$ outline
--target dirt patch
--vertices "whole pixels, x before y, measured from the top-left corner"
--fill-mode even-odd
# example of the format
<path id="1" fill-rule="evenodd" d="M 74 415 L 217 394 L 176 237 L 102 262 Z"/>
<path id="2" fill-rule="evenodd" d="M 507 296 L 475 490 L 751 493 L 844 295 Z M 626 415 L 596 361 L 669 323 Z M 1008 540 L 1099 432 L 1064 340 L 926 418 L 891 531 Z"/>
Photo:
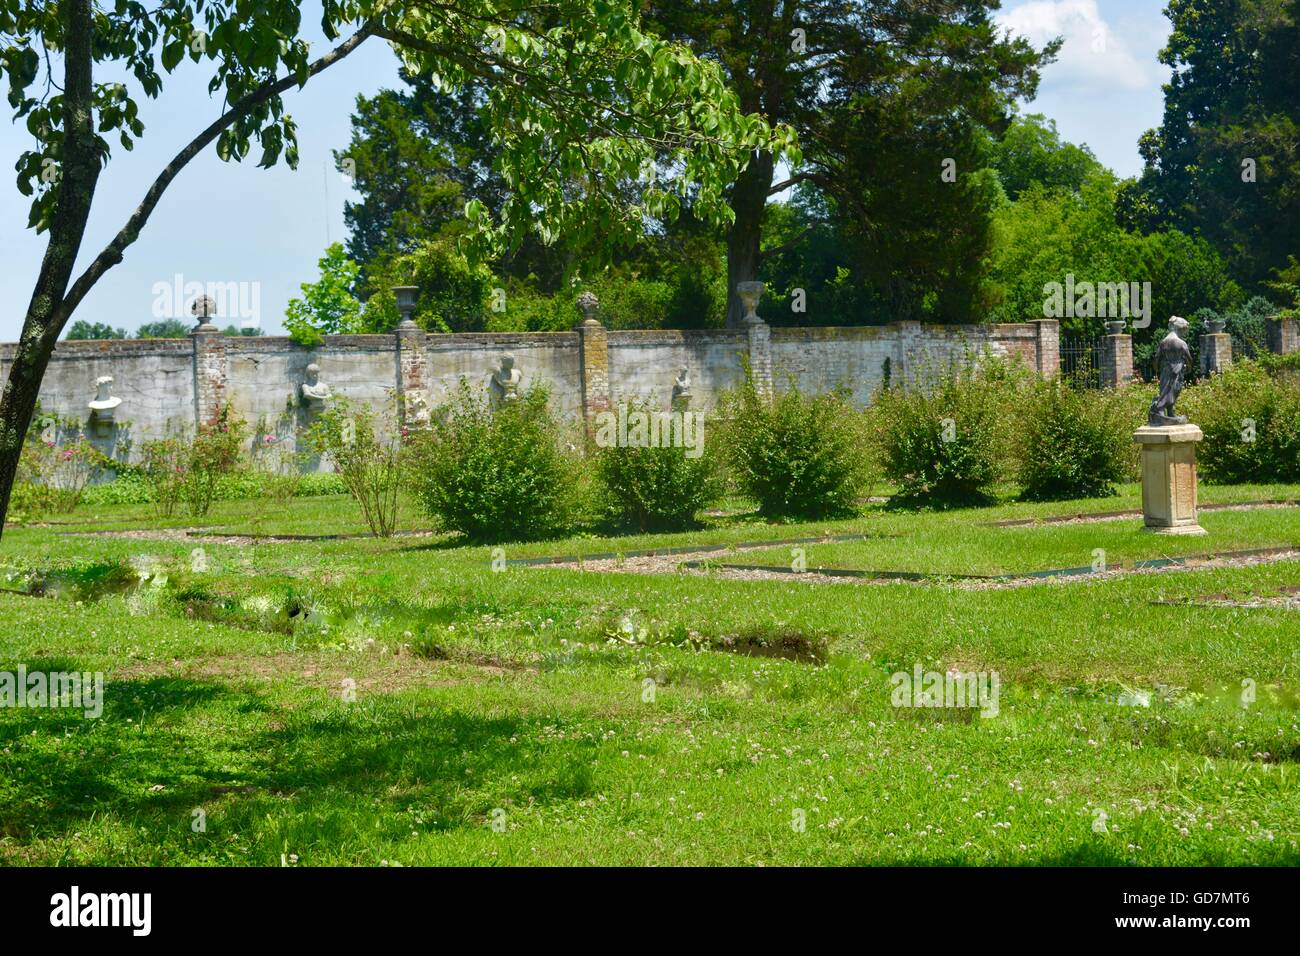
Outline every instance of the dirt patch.
<path id="1" fill-rule="evenodd" d="M 712 649 L 753 657 L 779 658 L 804 663 L 820 664 L 825 661 L 827 654 L 826 642 L 822 638 L 791 629 L 768 630 L 763 629 L 743 632 L 735 635 L 726 635 L 712 639 L 709 645 Z"/>
<path id="2" fill-rule="evenodd" d="M 219 544 L 239 546 L 267 543 L 294 543 L 342 540 L 370 539 L 375 537 L 372 533 L 307 535 L 303 534 L 221 534 L 209 527 L 195 528 L 151 528 L 116 530 L 80 531 L 60 532 L 64 535 L 207 544 Z M 393 538 L 424 538 L 437 536 L 437 532 L 430 530 L 394 532 Z"/>
<path id="3" fill-rule="evenodd" d="M 1156 604 L 1189 607 L 1228 607 L 1249 609 L 1280 608 L 1288 610 L 1300 610 L 1300 586 L 1285 586 L 1277 589 L 1275 593 L 1237 597 L 1224 593 L 1212 594 L 1194 598 L 1176 601 L 1157 601 L 1152 603 Z"/>

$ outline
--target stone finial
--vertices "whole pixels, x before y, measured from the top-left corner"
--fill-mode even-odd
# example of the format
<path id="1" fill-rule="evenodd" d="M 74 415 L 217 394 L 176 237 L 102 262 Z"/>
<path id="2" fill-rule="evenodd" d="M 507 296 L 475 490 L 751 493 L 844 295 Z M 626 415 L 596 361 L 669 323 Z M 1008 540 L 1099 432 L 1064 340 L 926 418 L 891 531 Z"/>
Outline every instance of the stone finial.
<path id="1" fill-rule="evenodd" d="M 748 323 L 756 323 L 761 321 L 756 311 L 765 288 L 765 283 L 758 281 L 737 282 L 736 291 L 746 310 L 744 321 Z"/>
<path id="2" fill-rule="evenodd" d="M 205 294 L 197 297 L 191 305 L 190 309 L 192 316 L 199 320 L 198 331 L 208 331 L 215 330 L 216 326 L 209 320 L 217 314 L 216 301 L 210 296 Z"/>
<path id="3" fill-rule="evenodd" d="M 582 324 L 599 324 L 596 314 L 599 307 L 599 301 L 596 295 L 589 291 L 583 291 L 577 296 L 576 306 L 582 318 Z"/>

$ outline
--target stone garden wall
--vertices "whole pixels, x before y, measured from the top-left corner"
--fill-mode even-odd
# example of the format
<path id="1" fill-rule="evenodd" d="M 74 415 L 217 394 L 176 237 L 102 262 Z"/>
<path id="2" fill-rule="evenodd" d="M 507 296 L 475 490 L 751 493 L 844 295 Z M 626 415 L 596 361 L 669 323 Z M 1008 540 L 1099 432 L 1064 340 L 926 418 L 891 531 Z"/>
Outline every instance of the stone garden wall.
<path id="1" fill-rule="evenodd" d="M 247 422 L 284 434 L 307 423 L 312 412 L 299 398 L 309 365 L 315 364 L 330 393 L 389 412 L 401 405 L 407 416 L 442 402 L 463 376 L 476 386 L 485 386 L 505 353 L 513 354 L 524 389 L 537 380 L 548 384 L 556 410 L 574 420 L 632 399 L 646 399 L 668 407 L 674 382 L 684 366 L 689 371 L 691 408 L 709 410 L 722 391 L 741 383 L 747 361 L 761 387 L 781 389 L 792 378 L 803 391 L 818 392 L 845 385 L 864 405 L 887 376 L 895 385 L 915 382 L 931 369 L 987 351 L 1016 358 L 1045 375 L 1058 370 L 1057 324 L 1053 319 L 1020 324 L 933 327 L 911 322 L 860 328 L 770 328 L 758 321 L 741 330 L 612 331 L 589 319 L 570 332 L 429 334 L 408 327 L 386 335 L 327 336 L 319 347 L 304 348 L 283 337 L 227 338 L 214 331 L 197 330 L 189 339 L 61 342 L 52 357 L 41 393 L 43 410 L 85 423 L 86 436 L 110 453 L 121 436 L 135 442 L 193 428 L 196 422 L 209 420 L 225 402 Z M 96 428 L 89 407 L 100 376 L 112 376 L 111 394 L 122 399 L 110 428 Z M 15 345 L 0 343 L 0 381 L 7 376 Z"/>

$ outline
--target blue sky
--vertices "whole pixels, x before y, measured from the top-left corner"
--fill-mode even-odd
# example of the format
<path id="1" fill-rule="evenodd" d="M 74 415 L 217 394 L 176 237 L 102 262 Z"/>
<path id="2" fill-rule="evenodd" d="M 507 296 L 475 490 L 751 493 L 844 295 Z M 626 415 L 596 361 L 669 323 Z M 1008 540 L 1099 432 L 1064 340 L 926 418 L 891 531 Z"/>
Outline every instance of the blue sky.
<path id="1" fill-rule="evenodd" d="M 75 317 L 133 329 L 155 318 L 156 283 L 186 282 L 240 283 L 256 292 L 261 327 L 279 333 L 285 305 L 316 272 L 316 262 L 327 243 L 345 238 L 342 211 L 349 184 L 332 168 L 331 151 L 348 143 L 350 112 L 357 94 L 369 94 L 396 83 L 397 59 L 385 43 L 372 39 L 343 61 L 286 96 L 286 109 L 298 123 L 301 162 L 297 170 L 222 163 L 211 149 L 189 164 L 165 194 L 138 241 L 86 298 Z M 1037 99 L 1024 108 L 1054 118 L 1064 138 L 1089 145 L 1102 161 L 1122 175 L 1133 175 L 1141 168 L 1136 146 L 1139 135 L 1161 121 L 1161 86 L 1169 73 L 1155 59 L 1170 30 L 1159 0 L 1005 0 L 999 18 L 1004 26 L 1041 44 L 1058 34 L 1066 39 L 1058 61 L 1045 70 Z M 146 134 L 130 154 L 117 149 L 101 178 L 79 269 L 120 229 L 157 172 L 186 141 L 218 114 L 219 104 L 208 96 L 203 68 L 187 63 L 168 79 L 160 100 L 140 102 Z M 0 186 L 0 287 L 6 291 L 6 308 L 0 316 L 0 341 L 15 341 L 46 242 L 25 227 L 29 208 L 8 171 L 30 141 L 22 124 L 0 125 L 0 154 L 5 172 Z M 319 4 L 303 3 L 306 24 L 319 21 Z M 314 28 L 308 35 L 317 49 L 324 49 L 324 37 Z"/>

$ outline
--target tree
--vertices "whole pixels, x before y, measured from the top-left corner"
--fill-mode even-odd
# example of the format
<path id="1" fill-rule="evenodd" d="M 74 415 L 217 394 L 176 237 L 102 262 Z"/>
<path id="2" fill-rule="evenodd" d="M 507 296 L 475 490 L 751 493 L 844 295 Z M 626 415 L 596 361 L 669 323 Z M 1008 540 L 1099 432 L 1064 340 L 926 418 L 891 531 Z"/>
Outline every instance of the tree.
<path id="1" fill-rule="evenodd" d="M 285 325 L 293 339 L 303 344 L 318 344 L 324 334 L 358 333 L 357 321 L 361 311 L 361 304 L 351 291 L 359 271 L 357 264 L 348 258 L 341 243 L 332 243 L 318 262 L 320 277 L 317 282 L 300 284 L 303 298 L 294 298 L 287 303 Z"/>
<path id="2" fill-rule="evenodd" d="M 322 28 L 333 43 L 349 28 L 352 35 L 315 60 L 301 34 L 301 9 L 291 0 L 174 0 L 151 9 L 127 0 L 101 8 L 87 0 L 0 0 L 0 56 L 9 85 L 9 101 L 36 141 L 17 161 L 19 189 L 33 197 L 29 225 L 49 236 L 0 406 L 0 522 L 7 508 L 24 437 L 54 344 L 83 298 L 135 241 L 170 184 L 195 155 L 212 145 L 224 160 L 241 160 L 260 145 L 260 166 L 297 161 L 295 128 L 281 96 L 337 63 L 371 37 L 385 38 L 399 50 L 409 70 L 429 73 L 441 88 L 458 89 L 477 78 L 490 90 L 483 108 L 502 152 L 500 168 L 511 194 L 496 217 L 471 200 L 466 211 L 482 247 L 500 246 L 536 227 L 546 241 L 567 230 L 586 235 L 631 235 L 645 215 L 669 217 L 689 190 L 704 214 L 725 219 L 722 190 L 738 173 L 750 152 L 781 153 L 796 142 L 792 131 L 743 114 L 716 67 L 642 32 L 629 0 L 459 0 L 454 10 L 421 0 L 323 0 Z M 110 135 L 128 150 L 143 132 L 135 96 L 159 96 L 167 75 L 186 59 L 211 69 L 210 92 L 221 91 L 220 113 L 163 168 L 124 225 L 78 276 L 73 276 L 101 169 L 111 156 Z M 616 186 L 637 175 L 651 156 L 667 157 L 680 172 L 672 187 L 647 190 L 639 208 L 629 208 Z M 106 62 L 128 82 L 94 80 L 96 65 Z"/>
<path id="3" fill-rule="evenodd" d="M 1019 322 L 1044 317 L 1045 287 L 1048 283 L 1065 283 L 1067 275 L 1073 275 L 1075 283 L 1150 283 L 1150 326 L 1133 329 L 1135 359 L 1140 364 L 1149 353 L 1152 342 L 1164 334 L 1164 319 L 1171 314 L 1190 315 L 1200 308 L 1220 308 L 1230 303 L 1234 288 L 1224 262 L 1208 241 L 1172 229 L 1146 234 L 1125 230 L 1115 221 L 1114 208 L 1118 185 L 1113 174 L 1105 170 L 1089 177 L 1079 191 L 1031 183 L 1016 202 L 1006 204 L 994 215 L 996 240 L 989 263 L 989 278 L 996 286 L 1001 300 L 991 314 L 994 321 Z M 1063 334 L 1096 335 L 1102 332 L 1102 317 L 1077 315 L 1061 317 Z"/>
<path id="4" fill-rule="evenodd" d="M 1300 250 L 1300 0 L 1170 0 L 1166 11 L 1173 29 L 1159 59 L 1174 71 L 1165 87 L 1165 109 L 1161 126 L 1144 134 L 1139 143 L 1146 166 L 1138 182 L 1126 186 L 1119 199 L 1119 212 L 1127 225 L 1145 230 L 1172 226 L 1187 232 L 1202 232 L 1229 262 L 1234 274 L 1262 293 L 1272 271 L 1286 267 L 1287 256 Z"/>
<path id="5" fill-rule="evenodd" d="M 901 221 L 879 219 L 878 201 L 893 205 L 900 184 L 884 180 L 870 184 L 862 175 L 881 145 L 896 157 L 885 165 L 899 170 L 898 155 L 909 145 L 924 150 L 911 157 L 938 182 L 943 154 L 934 148 L 940 143 L 958 141 L 978 127 L 1000 128 L 1014 99 L 1035 92 L 1038 67 L 1053 57 L 1059 42 L 1035 52 L 1025 40 L 1003 37 L 989 16 L 997 0 L 782 0 L 727 0 L 705 5 L 666 0 L 652 5 L 651 21 L 664 36 L 688 43 L 701 57 L 719 62 L 744 111 L 795 127 L 804 151 L 790 154 L 790 176 L 774 183 L 780 157 L 761 149 L 734 180 L 727 197 L 735 217 L 727 232 L 728 324 L 739 325 L 743 312 L 734 285 L 758 277 L 761 265 L 777 251 L 763 246 L 764 211 L 771 197 L 801 183 L 812 183 L 825 194 L 830 213 L 866 239 L 887 227 L 893 235 L 920 222 L 920 216 Z M 944 135 L 913 137 L 911 131 L 926 130 Z"/>
<path id="6" fill-rule="evenodd" d="M 1063 141 L 1058 133 L 1055 121 L 1040 114 L 1031 114 L 1013 120 L 1001 138 L 991 142 L 992 166 L 996 171 L 1007 198 L 1014 200 L 1031 185 L 1036 183 L 1048 188 L 1057 187 L 1078 192 L 1089 177 L 1101 172 L 1104 168 L 1089 148 Z"/>
<path id="7" fill-rule="evenodd" d="M 112 327 L 106 323 L 77 320 L 71 325 L 65 338 L 69 341 L 84 340 L 111 340 L 128 338 L 125 329 Z"/>
<path id="8" fill-rule="evenodd" d="M 179 319 L 170 318 L 142 324 L 138 329 L 135 335 L 136 339 L 180 339 L 187 338 L 193 329 L 193 325 Z"/>

